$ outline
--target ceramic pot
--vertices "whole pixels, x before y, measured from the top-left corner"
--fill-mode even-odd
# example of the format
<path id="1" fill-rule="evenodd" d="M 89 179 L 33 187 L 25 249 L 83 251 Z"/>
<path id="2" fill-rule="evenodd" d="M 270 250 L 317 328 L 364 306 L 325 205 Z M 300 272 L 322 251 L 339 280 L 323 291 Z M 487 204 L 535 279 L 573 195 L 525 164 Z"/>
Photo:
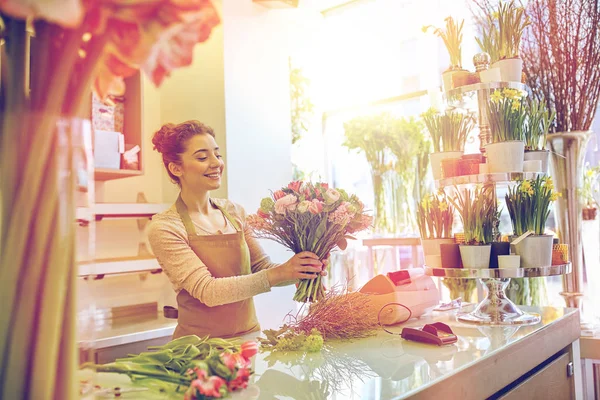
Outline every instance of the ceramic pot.
<path id="1" fill-rule="evenodd" d="M 494 68 L 490 68 L 487 70 L 483 70 L 479 72 L 480 79 L 482 83 L 498 82 L 502 80 L 500 68 L 496 67 Z"/>
<path id="2" fill-rule="evenodd" d="M 443 159 L 441 163 L 442 167 L 442 179 L 449 178 L 457 176 L 459 176 L 459 158 L 446 158 L 448 159 Z"/>
<path id="3" fill-rule="evenodd" d="M 497 260 L 498 264 L 498 268 L 503 269 L 507 269 L 511 268 L 515 269 L 520 267 L 520 256 L 518 255 L 499 255 Z"/>
<path id="4" fill-rule="evenodd" d="M 452 88 L 456 88 L 470 84 L 471 82 L 470 72 L 466 70 L 458 70 L 454 72 L 451 77 L 452 81 Z"/>
<path id="5" fill-rule="evenodd" d="M 523 172 L 524 150 L 524 141 L 507 141 L 503 142 L 493 143 L 485 145 L 489 173 L 498 173 Z"/>
<path id="6" fill-rule="evenodd" d="M 459 245 L 455 243 L 449 244 L 440 244 L 441 258 L 441 262 L 442 268 L 462 268 L 462 262 L 459 247 Z"/>
<path id="7" fill-rule="evenodd" d="M 475 269 L 485 269 L 489 268 L 490 262 L 491 249 L 491 245 L 461 245 L 459 246 L 462 263 L 464 268 Z"/>
<path id="8" fill-rule="evenodd" d="M 552 263 L 553 235 L 530 235 L 514 246 L 516 254 L 521 256 L 521 268 L 533 268 L 550 266 Z"/>
<path id="9" fill-rule="evenodd" d="M 525 172 L 542 173 L 542 161 L 540 160 L 524 160 L 523 165 L 523 172 Z"/>
<path id="10" fill-rule="evenodd" d="M 526 151 L 524 154 L 524 161 L 533 160 L 540 160 L 542 165 L 541 170 L 542 173 L 547 174 L 548 172 L 548 165 L 550 153 L 548 150 L 537 150 L 533 151 Z"/>
<path id="11" fill-rule="evenodd" d="M 500 60 L 492 64 L 492 67 L 496 67 L 500 69 L 501 80 L 505 82 L 521 82 L 522 78 L 523 62 L 521 58 L 515 57 L 516 58 L 511 58 Z"/>
<path id="12" fill-rule="evenodd" d="M 476 159 L 473 158 L 469 159 L 460 159 L 458 163 L 459 176 L 460 175 L 475 175 L 479 173 L 479 168 L 480 162 Z"/>
<path id="13" fill-rule="evenodd" d="M 450 69 L 445 71 L 442 74 L 442 78 L 443 88 L 446 93 L 452 89 L 453 89 L 452 82 L 452 76 L 456 71 L 457 70 Z"/>
<path id="14" fill-rule="evenodd" d="M 430 153 L 429 156 L 434 180 L 438 180 L 442 178 L 442 161 L 445 159 L 459 159 L 463 155 L 462 151 L 449 151 L 445 152 L 438 152 Z"/>
<path id="15" fill-rule="evenodd" d="M 440 244 L 454 243 L 454 238 L 443 238 L 425 239 L 421 238 L 421 243 L 423 250 L 424 256 L 433 255 L 441 255 Z"/>
<path id="16" fill-rule="evenodd" d="M 498 268 L 498 256 L 503 255 L 510 255 L 510 242 L 492 242 L 491 247 L 490 264 L 489 268 Z"/>

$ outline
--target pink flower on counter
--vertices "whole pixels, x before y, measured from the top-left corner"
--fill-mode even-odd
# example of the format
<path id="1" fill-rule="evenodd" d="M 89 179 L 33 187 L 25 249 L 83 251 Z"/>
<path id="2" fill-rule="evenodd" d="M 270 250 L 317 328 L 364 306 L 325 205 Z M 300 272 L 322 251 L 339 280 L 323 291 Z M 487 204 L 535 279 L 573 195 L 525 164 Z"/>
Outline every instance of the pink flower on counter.
<path id="1" fill-rule="evenodd" d="M 278 190 L 273 193 L 274 200 L 278 200 L 286 196 L 285 192 L 282 191 L 282 190 Z"/>
<path id="2" fill-rule="evenodd" d="M 246 360 L 250 360 L 252 357 L 258 353 L 258 343 L 253 341 L 247 341 L 241 345 L 241 354 Z"/>
<path id="3" fill-rule="evenodd" d="M 242 368 L 238 370 L 235 378 L 229 382 L 228 387 L 229 391 L 233 391 L 241 389 L 245 389 L 248 385 L 250 374 L 250 370 L 246 368 Z"/>
<path id="4" fill-rule="evenodd" d="M 324 203 L 316 199 L 313 199 L 310 206 L 309 205 L 308 211 L 313 214 L 318 214 L 322 212 Z"/>
<path id="5" fill-rule="evenodd" d="M 225 352 L 220 355 L 224 364 L 232 371 L 239 367 L 240 368 L 244 368 L 250 365 L 250 361 L 244 355 L 240 353 L 229 353 Z"/>
<path id="6" fill-rule="evenodd" d="M 339 200 L 340 196 L 340 194 L 337 190 L 330 188 L 328 189 L 327 189 L 324 196 L 325 198 L 325 203 L 329 205 L 333 204 L 334 203 Z"/>
<path id="7" fill-rule="evenodd" d="M 276 213 L 284 215 L 287 210 L 292 211 L 296 209 L 298 201 L 297 197 L 291 194 L 289 194 L 281 198 L 276 201 L 274 206 Z"/>
<path id="8" fill-rule="evenodd" d="M 299 194 L 302 183 L 301 181 L 294 181 L 288 184 L 288 188 L 292 190 L 297 193 Z"/>
<path id="9" fill-rule="evenodd" d="M 201 395 L 208 396 L 216 398 L 220 398 L 221 394 L 219 390 L 221 386 L 226 385 L 226 381 L 220 377 L 214 375 L 205 380 L 195 379 L 197 380 L 192 381 L 191 386 L 197 390 Z"/>

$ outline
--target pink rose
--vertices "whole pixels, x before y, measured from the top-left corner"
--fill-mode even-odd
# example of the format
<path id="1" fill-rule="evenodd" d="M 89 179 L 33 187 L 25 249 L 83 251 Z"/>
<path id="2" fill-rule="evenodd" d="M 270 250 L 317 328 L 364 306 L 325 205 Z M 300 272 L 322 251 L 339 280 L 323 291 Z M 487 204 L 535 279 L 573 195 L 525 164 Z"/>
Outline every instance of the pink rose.
<path id="1" fill-rule="evenodd" d="M 276 190 L 278 191 L 274 192 L 273 196 L 275 200 L 278 200 L 282 198 L 287 194 L 281 190 Z"/>
<path id="2" fill-rule="evenodd" d="M 334 203 L 339 200 L 340 196 L 340 194 L 337 190 L 330 188 L 326 190 L 325 195 L 324 194 L 326 204 L 330 205 Z"/>
<path id="3" fill-rule="evenodd" d="M 310 206 L 308 207 L 308 211 L 313 214 L 318 214 L 322 212 L 324 203 L 316 199 L 313 199 Z"/>
<path id="4" fill-rule="evenodd" d="M 276 213 L 284 215 L 288 211 L 292 211 L 296 209 L 297 203 L 297 197 L 291 194 L 289 194 L 281 198 L 276 201 L 274 206 Z"/>
<path id="5" fill-rule="evenodd" d="M 229 382 L 228 387 L 230 391 L 233 391 L 241 389 L 245 389 L 248 385 L 250 375 L 250 371 L 246 368 L 242 368 L 238 370 L 235 378 Z"/>
<path id="6" fill-rule="evenodd" d="M 258 343 L 253 341 L 247 341 L 241 345 L 241 354 L 244 358 L 248 360 L 258 353 Z"/>

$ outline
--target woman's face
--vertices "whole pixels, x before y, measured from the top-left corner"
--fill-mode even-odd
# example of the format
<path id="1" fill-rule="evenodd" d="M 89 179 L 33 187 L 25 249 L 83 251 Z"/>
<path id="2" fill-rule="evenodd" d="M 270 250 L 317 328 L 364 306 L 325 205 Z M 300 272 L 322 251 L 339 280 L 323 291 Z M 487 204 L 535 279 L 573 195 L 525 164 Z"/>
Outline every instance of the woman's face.
<path id="1" fill-rule="evenodd" d="M 188 140 L 186 151 L 181 156 L 182 162 L 179 168 L 179 174 L 175 173 L 179 178 L 181 185 L 192 191 L 204 190 L 208 191 L 218 189 L 221 184 L 221 177 L 224 167 L 224 163 L 220 154 L 219 148 L 214 138 L 208 134 L 198 134 Z"/>

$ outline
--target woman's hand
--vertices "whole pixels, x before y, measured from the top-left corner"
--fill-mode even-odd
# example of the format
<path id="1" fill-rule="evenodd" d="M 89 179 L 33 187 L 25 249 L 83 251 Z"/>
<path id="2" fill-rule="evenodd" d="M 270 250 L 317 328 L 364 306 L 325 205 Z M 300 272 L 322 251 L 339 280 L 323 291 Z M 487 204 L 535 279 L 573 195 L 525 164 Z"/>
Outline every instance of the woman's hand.
<path id="1" fill-rule="evenodd" d="M 323 270 L 324 264 L 319 259 L 317 255 L 311 252 L 306 251 L 296 254 L 283 264 L 267 270 L 267 277 L 272 287 L 283 282 L 287 282 L 300 279 L 315 279 L 319 274 L 326 275 L 326 271 Z"/>

